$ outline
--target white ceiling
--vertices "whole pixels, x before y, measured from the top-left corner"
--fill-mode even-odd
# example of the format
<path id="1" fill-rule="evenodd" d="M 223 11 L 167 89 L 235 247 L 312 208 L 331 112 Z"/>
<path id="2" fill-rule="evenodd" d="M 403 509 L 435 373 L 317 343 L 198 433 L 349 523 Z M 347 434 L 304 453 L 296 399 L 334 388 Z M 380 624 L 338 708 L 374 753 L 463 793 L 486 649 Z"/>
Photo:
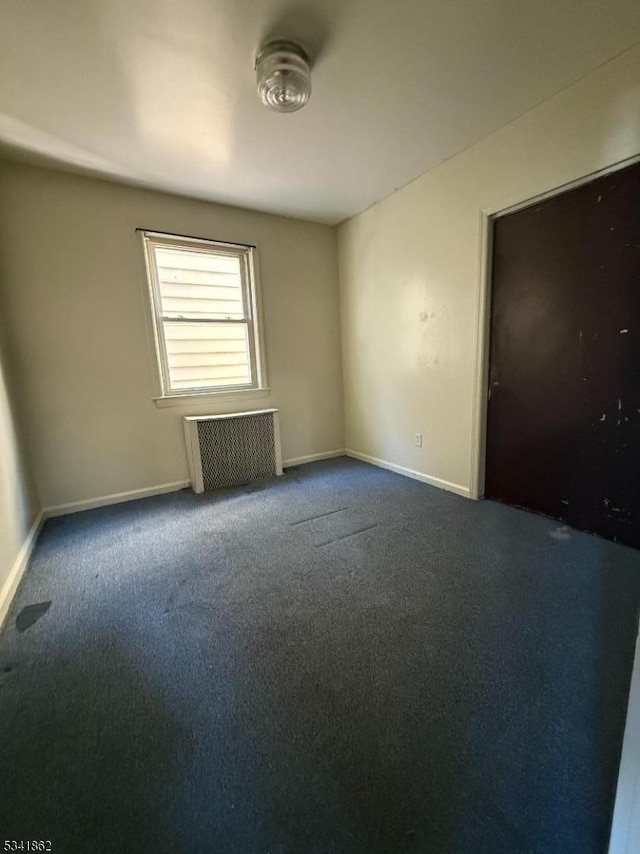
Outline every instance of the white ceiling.
<path id="1" fill-rule="evenodd" d="M 420 174 L 482 138 L 640 40 L 640 3 L 630 0 L 262 0 L 4 0 L 0 6 L 0 145 L 7 156 L 57 163 L 60 168 L 85 170 L 191 196 L 332 223 L 356 214 Z M 258 46 L 267 36 L 297 38 L 315 54 L 312 100 L 300 113 L 286 115 L 270 113 L 257 101 L 252 63 Z"/>

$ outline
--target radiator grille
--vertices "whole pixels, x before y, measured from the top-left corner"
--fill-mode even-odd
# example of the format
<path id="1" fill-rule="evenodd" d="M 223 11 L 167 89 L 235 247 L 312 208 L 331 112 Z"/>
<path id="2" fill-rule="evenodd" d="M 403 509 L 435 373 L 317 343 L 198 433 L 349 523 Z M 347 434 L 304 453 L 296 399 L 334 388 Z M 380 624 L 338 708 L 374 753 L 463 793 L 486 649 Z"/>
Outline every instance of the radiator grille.
<path id="1" fill-rule="evenodd" d="M 197 430 L 202 468 L 202 478 L 205 491 L 219 488 L 244 484 L 256 479 L 276 475 L 277 471 L 274 432 L 274 416 L 272 411 L 225 419 L 202 420 L 197 422 Z"/>

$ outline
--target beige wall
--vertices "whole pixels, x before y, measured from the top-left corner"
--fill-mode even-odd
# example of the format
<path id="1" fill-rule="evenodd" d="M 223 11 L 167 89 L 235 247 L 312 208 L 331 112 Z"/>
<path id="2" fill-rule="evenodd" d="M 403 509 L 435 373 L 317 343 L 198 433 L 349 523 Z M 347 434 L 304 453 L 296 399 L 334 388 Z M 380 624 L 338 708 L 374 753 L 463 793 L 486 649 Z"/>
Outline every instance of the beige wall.
<path id="1" fill-rule="evenodd" d="M 185 480 L 188 476 L 181 423 L 181 415 L 275 407 L 280 408 L 284 458 L 289 459 L 343 448 L 342 388 L 335 228 L 211 204 L 3 161 L 0 165 L 0 251 L 8 326 L 16 332 L 16 367 L 26 415 L 25 434 L 43 507 L 48 507 Z M 154 368 L 149 344 L 140 245 L 136 227 L 214 239 L 258 244 L 259 249 L 267 362 L 270 396 L 159 410 L 154 403 Z"/>
<path id="2" fill-rule="evenodd" d="M 479 441 L 475 435 L 476 363 L 482 258 L 481 211 L 499 210 L 640 153 L 640 48 L 635 48 L 469 149 L 426 174 L 371 209 L 339 227 L 339 246 L 347 447 L 441 481 L 448 486 L 473 493 L 474 454 Z M 416 432 L 424 433 L 423 448 L 413 445 Z"/>
<path id="3" fill-rule="evenodd" d="M 19 555 L 40 509 L 34 485 L 21 441 L 15 398 L 16 384 L 9 370 L 9 350 L 4 328 L 0 328 L 0 626 L 19 576 L 11 570 L 17 570 Z"/>
<path id="4" fill-rule="evenodd" d="M 502 209 L 640 152 L 640 49 L 632 50 L 339 228 L 343 367 L 340 352 L 335 229 L 6 162 L 0 163 L 0 252 L 6 325 L 13 333 L 15 372 L 25 416 L 25 439 L 42 504 L 48 507 L 181 481 L 187 478 L 180 415 L 274 406 L 281 409 L 284 457 L 292 459 L 343 448 L 342 375 L 346 402 L 346 446 L 360 453 L 393 464 L 464 492 L 473 492 L 476 386 L 481 256 L 481 211 Z M 270 397 L 160 410 L 153 404 L 154 370 L 149 343 L 137 227 L 259 245 Z M 416 432 L 423 433 L 423 448 L 414 445 Z"/>

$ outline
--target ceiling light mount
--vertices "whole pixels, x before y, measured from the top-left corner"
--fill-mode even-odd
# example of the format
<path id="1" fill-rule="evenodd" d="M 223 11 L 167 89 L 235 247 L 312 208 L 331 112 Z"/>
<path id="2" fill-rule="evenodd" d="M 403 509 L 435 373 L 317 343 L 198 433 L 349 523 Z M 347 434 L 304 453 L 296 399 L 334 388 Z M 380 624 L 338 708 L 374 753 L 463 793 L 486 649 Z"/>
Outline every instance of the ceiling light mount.
<path id="1" fill-rule="evenodd" d="M 293 112 L 302 108 L 307 102 L 311 94 L 311 82 L 310 59 L 305 50 L 296 43 L 284 40 L 276 40 L 267 43 L 258 53 L 255 65 L 258 94 L 263 104 L 270 109 L 279 112 Z"/>

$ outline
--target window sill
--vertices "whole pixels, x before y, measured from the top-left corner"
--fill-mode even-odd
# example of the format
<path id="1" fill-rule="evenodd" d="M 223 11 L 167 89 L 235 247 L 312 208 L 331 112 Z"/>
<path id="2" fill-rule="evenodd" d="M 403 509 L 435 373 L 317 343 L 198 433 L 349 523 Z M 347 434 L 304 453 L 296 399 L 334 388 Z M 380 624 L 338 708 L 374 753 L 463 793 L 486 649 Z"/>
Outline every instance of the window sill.
<path id="1" fill-rule="evenodd" d="M 158 408 L 187 407 L 192 405 L 207 404 L 213 404 L 226 401 L 265 398 L 269 396 L 271 392 L 271 388 L 256 388 L 254 389 L 243 389 L 232 391 L 190 394 L 170 395 L 153 398 L 155 404 Z"/>

